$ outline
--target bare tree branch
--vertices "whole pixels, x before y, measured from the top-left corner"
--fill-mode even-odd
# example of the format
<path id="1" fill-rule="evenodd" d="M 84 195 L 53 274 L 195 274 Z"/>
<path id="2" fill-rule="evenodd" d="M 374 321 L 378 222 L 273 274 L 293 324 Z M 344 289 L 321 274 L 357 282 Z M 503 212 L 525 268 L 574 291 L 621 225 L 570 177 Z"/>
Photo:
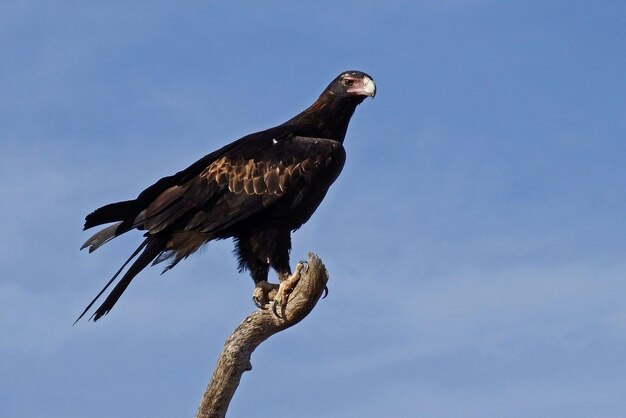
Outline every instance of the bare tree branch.
<path id="1" fill-rule="evenodd" d="M 321 260 L 314 253 L 309 253 L 308 268 L 303 273 L 295 288 L 290 296 L 285 310 L 282 314 L 282 319 L 274 315 L 270 309 L 258 310 L 249 315 L 233 332 L 226 341 L 210 382 L 203 396 L 195 418 L 213 418 L 224 417 L 230 402 L 239 384 L 243 372 L 251 370 L 252 366 L 250 360 L 252 352 L 264 341 L 275 334 L 298 323 L 310 313 L 323 293 L 328 279 L 327 271 Z"/>

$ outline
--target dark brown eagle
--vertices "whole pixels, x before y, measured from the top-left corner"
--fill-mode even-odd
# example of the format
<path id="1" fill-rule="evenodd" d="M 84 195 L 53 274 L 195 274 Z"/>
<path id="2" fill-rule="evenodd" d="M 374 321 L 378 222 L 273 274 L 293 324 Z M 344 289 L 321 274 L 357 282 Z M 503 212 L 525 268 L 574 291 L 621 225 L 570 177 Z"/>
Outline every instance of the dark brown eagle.
<path id="1" fill-rule="evenodd" d="M 344 140 L 349 122 L 357 106 L 367 97 L 374 97 L 376 88 L 371 76 L 359 71 L 347 71 L 335 78 L 310 107 L 281 125 L 245 136 L 205 156 L 182 171 L 159 180 L 139 194 L 136 199 L 109 204 L 98 209 L 86 216 L 84 229 L 113 222 L 90 238 L 82 246 L 92 252 L 110 240 L 133 229 L 143 230 L 145 239 L 79 317 L 78 321 L 115 280 L 132 260 L 136 258 L 91 318 L 95 321 L 110 311 L 135 276 L 150 263 L 155 264 L 168 260 L 166 271 L 210 241 L 233 237 L 240 271 L 249 270 L 256 287 L 252 298 L 258 306 L 265 307 L 272 299 L 283 307 L 297 277 L 292 275 L 289 260 L 291 233 L 300 227 L 310 218 L 341 171 L 345 160 Z M 281 285 L 268 284 L 269 267 L 276 271 Z"/>

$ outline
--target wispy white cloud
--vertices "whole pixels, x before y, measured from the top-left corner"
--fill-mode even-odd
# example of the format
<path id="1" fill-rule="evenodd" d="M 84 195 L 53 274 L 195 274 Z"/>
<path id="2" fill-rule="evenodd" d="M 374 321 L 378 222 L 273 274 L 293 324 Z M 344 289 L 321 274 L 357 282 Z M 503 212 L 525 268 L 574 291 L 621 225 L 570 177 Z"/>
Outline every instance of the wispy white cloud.
<path id="1" fill-rule="evenodd" d="M 342 277 L 338 298 L 350 301 L 350 310 L 346 312 L 338 305 L 324 315 L 334 319 L 336 325 L 324 325 L 316 331 L 327 334 L 330 338 L 351 340 L 359 343 L 336 351 L 329 367 L 330 374 L 355 374 L 401 368 L 424 359 L 446 356 L 453 357 L 469 351 L 483 352 L 501 361 L 513 361 L 517 358 L 533 358 L 541 349 L 549 357 L 559 351 L 583 359 L 601 341 L 616 343 L 625 340 L 619 331 L 624 328 L 620 319 L 624 312 L 620 298 L 626 287 L 622 279 L 626 271 L 626 266 L 618 265 L 608 268 L 584 265 L 533 267 L 495 272 L 462 271 L 428 280 L 403 281 L 395 286 L 392 278 L 384 278 L 380 283 L 364 277 Z M 355 328 L 350 325 L 357 323 L 364 327 Z"/>

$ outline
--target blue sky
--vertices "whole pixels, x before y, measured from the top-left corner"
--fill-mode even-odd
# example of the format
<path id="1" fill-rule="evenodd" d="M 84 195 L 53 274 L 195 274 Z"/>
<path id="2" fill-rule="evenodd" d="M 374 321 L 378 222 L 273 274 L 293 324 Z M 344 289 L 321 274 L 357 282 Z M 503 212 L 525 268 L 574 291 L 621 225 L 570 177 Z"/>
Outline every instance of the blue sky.
<path id="1" fill-rule="evenodd" d="M 156 267 L 141 273 L 109 316 L 96 323 L 71 323 L 139 242 L 139 234 L 119 238 L 91 255 L 77 251 L 89 234 L 81 231 L 84 215 L 104 203 L 131 198 L 160 177 L 176 172 L 210 151 L 245 134 L 283 122 L 312 102 L 332 78 L 345 69 L 360 69 L 374 76 L 379 94 L 358 107 L 346 137 L 347 165 L 316 214 L 294 237 L 293 261 L 317 251 L 330 270 L 330 294 L 303 323 L 266 341 L 252 356 L 254 371 L 244 374 L 228 416 L 375 417 L 622 417 L 626 408 L 626 141 L 626 3 L 619 1 L 483 1 L 157 2 L 57 3 L 7 0 L 0 3 L 0 169 L 2 230 L 0 260 L 0 416 L 17 417 L 152 417 L 193 416 L 225 338 L 252 309 L 250 277 L 236 273 L 231 242 L 215 243 L 162 276 Z"/>

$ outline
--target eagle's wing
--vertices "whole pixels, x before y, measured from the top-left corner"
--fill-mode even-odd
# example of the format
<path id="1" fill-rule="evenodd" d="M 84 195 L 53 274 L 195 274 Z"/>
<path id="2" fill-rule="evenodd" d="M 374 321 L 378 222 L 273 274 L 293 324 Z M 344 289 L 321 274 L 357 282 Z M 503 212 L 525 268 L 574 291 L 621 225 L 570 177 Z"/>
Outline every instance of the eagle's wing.
<path id="1" fill-rule="evenodd" d="M 245 146 L 232 151 L 215 160 L 196 176 L 182 184 L 171 186 L 160 194 L 135 220 L 135 227 L 146 230 L 149 236 L 168 237 L 167 244 L 154 263 L 173 258 L 168 269 L 197 250 L 204 243 L 212 239 L 229 237 L 241 223 L 252 221 L 257 215 L 266 214 L 275 219 L 296 217 L 305 221 L 319 203 L 330 185 L 340 173 L 345 160 L 345 151 L 341 143 L 335 140 L 288 135 L 280 138 L 259 138 Z M 311 202 L 303 201 L 312 198 Z"/>
<path id="2" fill-rule="evenodd" d="M 340 172 L 345 160 L 345 152 L 341 143 L 330 139 L 288 136 L 283 138 L 272 138 L 258 139 L 248 147 L 242 147 L 224 155 L 210 164 L 198 175 L 183 184 L 170 187 L 160 194 L 135 221 L 151 234 L 156 234 L 169 228 L 175 231 L 194 231 L 212 235 L 218 235 L 237 224 L 273 207 L 287 196 L 293 196 L 295 204 L 299 195 L 309 188 L 317 186 L 327 188 Z"/>

